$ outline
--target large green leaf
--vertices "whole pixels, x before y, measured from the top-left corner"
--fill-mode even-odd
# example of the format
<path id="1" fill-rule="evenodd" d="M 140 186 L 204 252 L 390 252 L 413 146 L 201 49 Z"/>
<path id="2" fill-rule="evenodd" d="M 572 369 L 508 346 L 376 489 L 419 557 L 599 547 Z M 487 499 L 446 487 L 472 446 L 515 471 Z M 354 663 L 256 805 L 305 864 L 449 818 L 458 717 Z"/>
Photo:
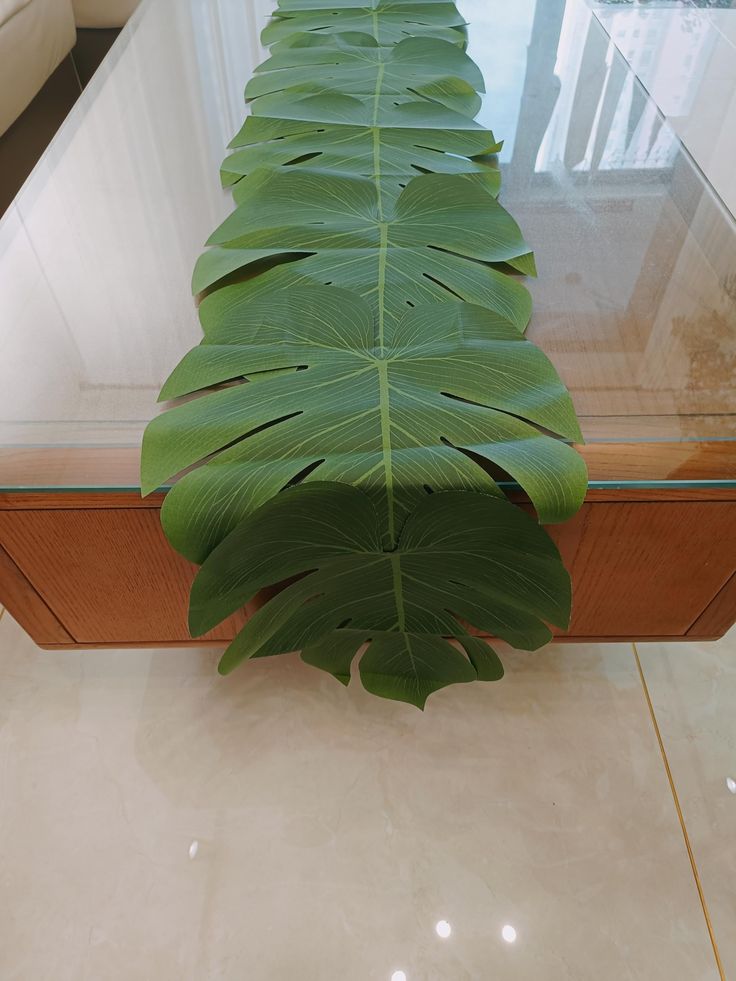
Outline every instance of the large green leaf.
<path id="1" fill-rule="evenodd" d="M 367 34 L 319 35 L 296 35 L 288 48 L 282 48 L 259 67 L 245 89 L 246 99 L 268 96 L 271 110 L 281 102 L 289 106 L 299 94 L 332 92 L 369 99 L 374 112 L 392 109 L 399 102 L 416 102 L 418 95 L 473 117 L 480 107 L 478 92 L 483 91 L 482 75 L 473 61 L 456 45 L 433 38 L 409 37 L 392 46 L 379 47 L 374 38 Z M 256 112 L 264 111 L 256 104 L 251 108 Z"/>
<path id="2" fill-rule="evenodd" d="M 380 0 L 380 2 L 368 3 L 359 7 L 338 2 L 334 5 L 326 4 L 318 9 L 300 5 L 280 5 L 274 13 L 274 17 L 261 34 L 262 44 L 270 46 L 297 32 L 312 31 L 326 33 L 362 32 L 370 34 L 382 45 L 395 43 L 409 36 L 430 36 L 463 45 L 465 20 L 452 2 L 406 3 L 399 0 Z"/>
<path id="3" fill-rule="evenodd" d="M 350 289 L 369 300 L 377 316 L 379 346 L 384 343 L 384 331 L 404 314 L 406 306 L 446 300 L 449 294 L 486 306 L 524 330 L 531 312 L 530 296 L 522 283 L 489 264 L 502 262 L 528 264 L 530 250 L 514 220 L 475 178 L 428 174 L 410 180 L 394 205 L 383 207 L 374 182 L 364 178 L 336 178 L 321 173 L 262 171 L 251 174 L 235 211 L 211 236 L 212 248 L 199 259 L 192 279 L 195 293 L 207 289 L 228 275 L 264 260 L 307 254 L 298 261 L 298 274 L 314 281 Z"/>
<path id="4" fill-rule="evenodd" d="M 515 222 L 495 200 L 501 179 L 492 156 L 501 145 L 472 119 L 483 87 L 481 75 L 464 53 L 465 21 L 447 0 L 282 0 L 262 36 L 273 52 L 246 89 L 252 110 L 222 169 L 223 183 L 232 185 L 237 208 L 214 234 L 193 275 L 205 337 L 170 376 L 161 397 L 187 399 L 150 423 L 143 446 L 144 491 L 188 470 L 166 497 L 162 518 L 169 540 L 186 556 L 203 564 L 192 592 L 190 625 L 204 633 L 268 586 L 291 582 L 263 606 L 231 644 L 220 665 L 225 672 L 243 659 L 302 649 L 304 659 L 347 683 L 355 656 L 365 688 L 422 706 L 428 694 L 454 681 L 498 680 L 503 670 L 492 648 L 467 632 L 467 623 L 524 648 L 535 648 L 550 638 L 549 623 L 567 626 L 571 587 L 556 549 L 539 524 L 504 498 L 495 480 L 510 475 L 528 492 L 541 522 L 563 520 L 579 506 L 586 485 L 583 463 L 564 441 L 580 438 L 569 398 L 549 361 L 522 336 L 530 315 L 530 297 L 514 271 L 534 275 L 534 260 Z"/>
<path id="5" fill-rule="evenodd" d="M 428 694 L 451 683 L 476 680 L 497 681 L 503 677 L 503 667 L 495 651 L 482 639 L 470 636 L 459 637 L 455 642 L 464 649 L 470 660 L 470 664 L 443 638 L 429 635 L 394 632 L 368 632 L 341 628 L 326 635 L 316 643 L 303 647 L 302 658 L 305 662 L 328 672 L 345 685 L 349 684 L 351 664 L 359 648 L 370 639 L 370 647 L 360 662 L 360 676 L 366 689 L 383 697 L 394 698 L 398 689 L 403 699 L 422 707 Z M 226 661 L 222 668 L 227 672 Z"/>
<path id="6" fill-rule="evenodd" d="M 408 7 L 413 9 L 417 8 L 417 0 L 375 0 L 280 0 L 277 4 L 277 11 L 283 12 L 296 13 L 305 11 L 343 9 L 360 9 L 368 11 L 393 10 Z M 435 4 L 448 7 L 448 0 L 422 0 L 421 6 L 425 7 Z"/>
<path id="7" fill-rule="evenodd" d="M 202 561 L 226 532 L 253 509 L 307 469 L 316 480 L 334 480 L 358 485 L 370 494 L 384 527 L 384 540 L 390 547 L 407 513 L 424 497 L 426 490 L 464 489 L 499 493 L 491 477 L 456 446 L 504 469 L 527 491 L 543 522 L 563 521 L 579 508 L 586 486 L 584 463 L 570 447 L 535 427 L 572 439 L 581 439 L 570 398 L 546 356 L 518 333 L 514 326 L 484 308 L 452 300 L 407 311 L 382 348 L 376 345 L 373 317 L 367 304 L 351 293 L 332 288 L 304 287 L 262 295 L 244 307 L 237 304 L 214 318 L 203 343 L 185 357 L 163 388 L 161 398 L 175 398 L 246 376 L 268 373 L 261 382 L 228 387 L 165 413 L 148 426 L 143 447 L 143 473 L 146 491 L 224 448 L 230 447 L 181 480 L 165 500 L 164 525 L 172 543 L 194 561 Z M 303 370 L 274 374 L 274 370 L 298 367 Z M 207 299 L 203 319 L 208 323 Z"/>
<path id="8" fill-rule="evenodd" d="M 499 676 L 492 654 L 477 640 L 469 640 L 463 621 L 525 649 L 535 649 L 552 637 L 547 622 L 563 627 L 568 623 L 570 603 L 569 580 L 554 544 L 531 518 L 505 500 L 466 492 L 429 494 L 408 517 L 394 551 L 382 550 L 381 522 L 368 496 L 355 488 L 335 483 L 312 483 L 291 488 L 269 501 L 244 521 L 210 554 L 193 583 L 189 623 L 194 634 L 201 634 L 249 601 L 262 588 L 297 575 L 303 576 L 272 598 L 255 614 L 225 652 L 220 669 L 226 673 L 243 660 L 303 649 L 309 662 L 329 670 L 344 682 L 351 657 L 365 640 L 374 643 L 359 665 L 363 682 L 374 693 L 422 706 L 429 693 L 452 682 Z M 466 646 L 469 662 L 443 638 L 456 637 Z"/>
<path id="9" fill-rule="evenodd" d="M 344 684 L 349 684 L 351 663 L 360 647 L 369 640 L 371 644 L 360 660 L 359 669 L 363 686 L 369 691 L 382 697 L 399 699 L 423 708 L 428 695 L 437 690 L 450 684 L 481 680 L 499 680 L 503 675 L 503 668 L 496 654 L 485 642 L 472 638 L 476 650 L 482 647 L 484 663 L 493 665 L 496 669 L 488 678 L 481 678 L 473 664 L 442 637 L 394 631 L 368 633 L 350 630 L 336 630 L 315 644 L 306 646 L 302 653 L 302 659 L 307 663 L 327 671 Z M 227 661 L 223 671 L 227 674 Z"/>
<path id="10" fill-rule="evenodd" d="M 323 93 L 268 105 L 265 99 L 256 101 L 255 113 L 264 113 L 267 107 L 272 115 L 250 115 L 230 146 L 239 148 L 224 161 L 221 174 L 224 185 L 234 184 L 260 167 L 319 170 L 334 176 L 364 176 L 376 179 L 387 200 L 395 199 L 410 177 L 425 172 L 455 174 L 476 173 L 483 176 L 489 191 L 497 194 L 500 184 L 500 175 L 487 158 L 501 148 L 492 133 L 465 116 L 433 102 L 411 102 L 387 108 L 379 104 L 378 114 L 357 97 Z M 242 188 L 236 185 L 235 194 L 237 200 Z"/>

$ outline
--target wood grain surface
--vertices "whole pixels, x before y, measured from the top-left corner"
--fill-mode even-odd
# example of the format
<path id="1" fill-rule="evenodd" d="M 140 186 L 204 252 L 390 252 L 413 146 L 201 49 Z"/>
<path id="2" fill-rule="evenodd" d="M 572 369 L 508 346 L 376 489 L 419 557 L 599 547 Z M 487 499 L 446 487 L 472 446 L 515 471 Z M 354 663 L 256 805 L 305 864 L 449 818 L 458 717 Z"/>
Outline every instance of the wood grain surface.
<path id="1" fill-rule="evenodd" d="M 732 625 L 736 619 L 736 572 L 722 588 L 703 612 L 695 621 L 687 632 L 687 639 L 716 639 L 722 636 Z"/>
<path id="2" fill-rule="evenodd" d="M 0 569 L 0 598 L 16 616 L 25 594 L 35 614 L 26 615 L 26 628 L 37 641 L 46 645 L 135 645 L 180 644 L 190 642 L 186 621 L 188 593 L 196 568 L 174 552 L 163 537 L 157 507 L 94 507 L 90 508 L 0 509 L 0 541 L 15 572 Z M 736 500 L 635 501 L 587 501 L 572 521 L 548 529 L 558 544 L 573 581 L 574 605 L 570 629 L 564 636 L 572 639 L 680 637 L 695 629 L 698 636 L 721 634 L 736 617 L 736 589 L 729 585 L 736 570 Z M 243 611 L 205 636 L 204 640 L 225 641 L 232 637 L 248 611 Z M 44 607 L 66 636 L 52 635 L 53 624 L 43 620 Z M 24 594 L 15 584 L 19 573 L 26 585 Z M 12 592 L 14 607 L 6 599 Z"/>
<path id="3" fill-rule="evenodd" d="M 188 593 L 196 568 L 172 550 L 162 533 L 157 509 L 124 509 L 76 510 L 0 511 L 0 540 L 11 558 L 77 643 L 141 643 L 190 640 L 187 624 Z M 205 635 L 211 639 L 229 639 L 243 619 L 239 615 Z"/>
<path id="4" fill-rule="evenodd" d="M 16 565 L 4 549 L 0 548 L 0 602 L 31 637 L 39 644 L 51 644 L 66 645 L 74 643 L 74 638 L 69 634 Z"/>

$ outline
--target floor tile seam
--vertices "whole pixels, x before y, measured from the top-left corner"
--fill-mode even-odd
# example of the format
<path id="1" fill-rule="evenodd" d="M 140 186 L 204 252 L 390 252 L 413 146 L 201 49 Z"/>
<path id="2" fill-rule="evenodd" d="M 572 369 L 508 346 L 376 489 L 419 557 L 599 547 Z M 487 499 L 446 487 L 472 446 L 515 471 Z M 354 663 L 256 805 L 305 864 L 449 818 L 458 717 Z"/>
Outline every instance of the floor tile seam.
<path id="1" fill-rule="evenodd" d="M 688 857 L 715 960 L 721 981 L 727 981 L 717 942 L 709 909 L 687 827 L 661 733 L 642 666 L 636 642 L 632 642 L 631 646 L 644 696 L 658 745 Z"/>

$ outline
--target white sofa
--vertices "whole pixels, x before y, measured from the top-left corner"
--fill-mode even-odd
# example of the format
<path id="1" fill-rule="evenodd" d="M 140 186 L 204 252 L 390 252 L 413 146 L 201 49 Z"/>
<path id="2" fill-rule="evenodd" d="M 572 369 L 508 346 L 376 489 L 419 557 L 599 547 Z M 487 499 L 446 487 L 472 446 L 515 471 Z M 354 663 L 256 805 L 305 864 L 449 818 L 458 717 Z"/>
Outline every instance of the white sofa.
<path id="1" fill-rule="evenodd" d="M 4 133 L 24 110 L 40 90 L 49 77 L 71 50 L 76 40 L 74 16 L 70 0 L 0 0 L 0 136 Z"/>
<path id="2" fill-rule="evenodd" d="M 84 28 L 101 28 L 122 27 L 135 8 L 138 6 L 139 0 L 73 0 L 74 13 L 77 27 Z"/>

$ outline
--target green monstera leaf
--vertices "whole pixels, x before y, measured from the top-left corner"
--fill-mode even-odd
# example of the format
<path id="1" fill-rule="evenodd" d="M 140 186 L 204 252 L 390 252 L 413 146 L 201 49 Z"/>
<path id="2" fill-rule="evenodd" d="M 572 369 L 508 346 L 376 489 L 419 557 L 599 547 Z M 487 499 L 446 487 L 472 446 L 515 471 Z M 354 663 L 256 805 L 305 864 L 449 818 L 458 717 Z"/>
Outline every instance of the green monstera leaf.
<path id="1" fill-rule="evenodd" d="M 408 306 L 446 300 L 450 294 L 487 307 L 524 330 L 531 312 L 531 300 L 524 285 L 491 264 L 508 263 L 530 272 L 534 269 L 529 248 L 514 220 L 473 176 L 423 175 L 410 180 L 394 205 L 385 207 L 373 181 L 363 178 L 335 178 L 319 173 L 263 171 L 250 176 L 234 213 L 215 231 L 208 244 L 215 245 L 198 260 L 193 279 L 194 292 L 203 291 L 228 275 L 266 259 L 281 259 L 300 254 L 297 273 L 308 279 L 349 289 L 370 300 L 378 321 L 378 344 L 382 344 L 386 325 L 401 318 Z"/>
<path id="2" fill-rule="evenodd" d="M 552 637 L 547 622 L 563 627 L 569 622 L 570 582 L 555 546 L 533 519 L 503 499 L 463 492 L 428 494 L 405 521 L 395 549 L 385 552 L 381 541 L 382 523 L 369 497 L 358 489 L 337 483 L 312 483 L 291 488 L 269 501 L 245 520 L 210 554 L 197 575 L 191 594 L 190 625 L 194 634 L 201 634 L 245 604 L 262 588 L 296 576 L 301 577 L 272 598 L 252 617 L 224 654 L 219 668 L 224 674 L 246 659 L 304 649 L 308 662 L 324 668 L 345 682 L 351 657 L 366 640 L 372 643 L 358 666 L 365 687 L 377 694 L 423 706 L 427 695 L 449 683 L 500 675 L 493 653 L 478 638 L 470 639 L 464 622 L 525 649 L 536 649 Z M 453 636 L 466 646 L 467 660 L 446 639 Z"/>
<path id="3" fill-rule="evenodd" d="M 230 145 L 237 150 L 226 158 L 220 173 L 225 186 L 235 184 L 236 201 L 241 191 L 236 182 L 262 167 L 318 171 L 334 176 L 365 176 L 375 180 L 386 201 L 394 200 L 410 178 L 424 172 L 455 174 L 481 174 L 490 193 L 498 193 L 501 177 L 489 158 L 501 148 L 492 133 L 463 115 L 435 102 L 408 102 L 386 108 L 379 101 L 377 110 L 354 96 L 324 94 L 295 97 L 290 101 L 261 98 L 254 103 L 254 111 Z"/>
<path id="4" fill-rule="evenodd" d="M 279 5 L 270 24 L 262 31 L 261 42 L 270 47 L 296 33 L 308 31 L 331 34 L 349 32 L 369 33 L 381 45 L 393 44 L 409 36 L 428 36 L 463 45 L 465 37 L 464 31 L 465 21 L 452 2 L 406 3 L 401 0 L 381 0 L 357 6 L 338 3 L 332 5 L 326 3 L 318 9 L 300 4 Z"/>
<path id="5" fill-rule="evenodd" d="M 369 493 L 384 526 L 384 542 L 390 546 L 409 511 L 431 490 L 465 489 L 500 494 L 492 478 L 476 461 L 481 459 L 503 468 L 527 491 L 543 522 L 563 521 L 580 507 L 586 484 L 584 464 L 578 454 L 548 432 L 573 440 L 581 438 L 570 398 L 547 357 L 506 321 L 484 308 L 453 300 L 408 310 L 379 348 L 370 307 L 352 293 L 331 288 L 295 287 L 210 313 L 208 304 L 228 300 L 224 290 L 203 302 L 204 342 L 185 357 L 162 389 L 161 399 L 176 398 L 247 376 L 253 383 L 229 386 L 167 412 L 148 426 L 143 449 L 143 473 L 147 490 L 216 453 L 209 462 L 183 478 L 167 496 L 163 519 L 169 539 L 193 561 L 201 561 L 227 531 L 258 505 L 305 471 L 310 479 L 341 481 L 359 486 Z"/>
<path id="6" fill-rule="evenodd" d="M 360 9 L 368 11 L 381 11 L 405 8 L 416 8 L 417 0 L 376 0 L 279 0 L 277 7 L 280 12 L 296 13 L 305 11 L 343 9 Z M 448 0 L 426 0 L 421 4 L 424 8 L 435 4 L 443 6 L 448 6 Z"/>
<path id="7" fill-rule="evenodd" d="M 423 709 L 428 694 L 452 683 L 475 681 L 499 681 L 504 673 L 502 663 L 493 649 L 478 637 L 462 636 L 456 639 L 457 646 L 463 648 L 468 656 L 469 662 L 444 638 L 430 635 L 395 632 L 370 632 L 342 629 L 327 635 L 318 642 L 304 647 L 301 655 L 304 662 L 328 672 L 345 685 L 350 681 L 352 663 L 357 652 L 368 641 L 371 645 L 360 660 L 359 670 L 362 683 L 367 690 L 382 697 L 408 701 Z M 223 661 L 222 670 L 227 673 L 228 665 Z"/>
<path id="8" fill-rule="evenodd" d="M 280 103 L 290 107 L 299 94 L 335 93 L 369 99 L 374 110 L 390 111 L 399 102 L 415 102 L 419 96 L 473 117 L 482 104 L 478 92 L 483 92 L 483 78 L 475 63 L 456 45 L 432 38 L 408 37 L 393 46 L 380 47 L 372 36 L 364 34 L 318 35 L 295 35 L 288 48 L 282 47 L 259 67 L 245 89 L 246 98 L 255 100 L 268 96 L 271 110 Z M 257 103 L 251 109 L 257 113 L 266 112 Z"/>
<path id="9" fill-rule="evenodd" d="M 568 626 L 571 585 L 556 548 L 540 524 L 564 520 L 580 506 L 586 486 L 584 463 L 568 443 L 581 439 L 569 397 L 548 358 L 524 338 L 532 304 L 519 274 L 536 275 L 534 259 L 516 223 L 498 202 L 500 175 L 494 156 L 502 145 L 474 120 L 484 80 L 465 52 L 465 22 L 447 0 L 281 0 L 262 37 L 272 53 L 245 89 L 251 111 L 222 167 L 222 182 L 231 186 L 237 209 L 215 231 L 193 274 L 205 339 L 174 369 L 160 397 L 183 400 L 150 422 L 144 441 L 141 482 L 145 493 L 178 476 L 162 507 L 162 522 L 171 544 L 201 567 L 191 594 L 190 629 L 200 635 L 258 596 L 261 606 L 227 649 L 219 668 L 225 673 L 244 660 L 301 649 L 303 659 L 348 684 L 354 665 L 368 691 L 423 707 L 428 695 L 450 683 L 499 679 L 504 673 L 497 655 L 472 629 L 532 650 L 551 639 L 550 625 Z M 510 502 L 500 488 L 510 478 L 527 491 L 538 520 Z"/>

